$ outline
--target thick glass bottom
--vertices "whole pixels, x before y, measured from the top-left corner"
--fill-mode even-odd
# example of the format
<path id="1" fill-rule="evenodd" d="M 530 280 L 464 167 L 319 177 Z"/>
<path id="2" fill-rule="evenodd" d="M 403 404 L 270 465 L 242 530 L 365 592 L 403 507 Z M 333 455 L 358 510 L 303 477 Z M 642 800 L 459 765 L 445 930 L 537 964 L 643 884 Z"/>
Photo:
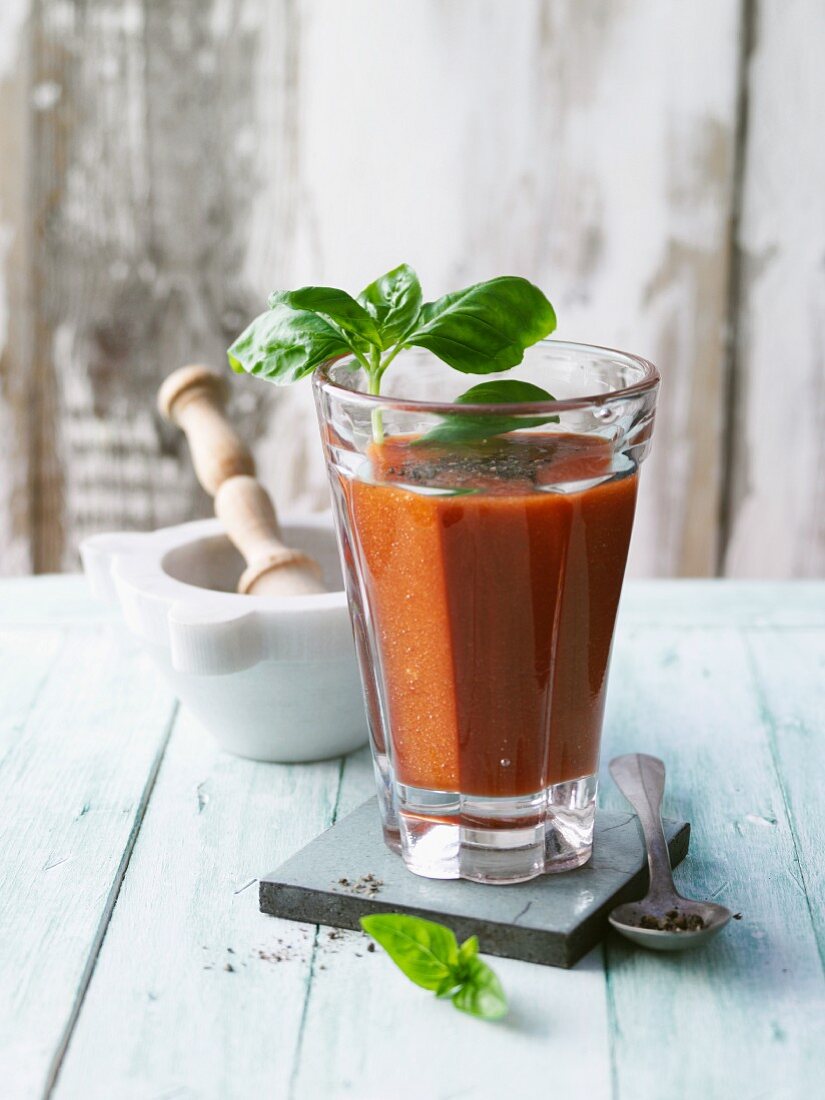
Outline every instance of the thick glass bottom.
<path id="1" fill-rule="evenodd" d="M 376 749 L 373 742 L 372 757 L 378 802 L 385 844 L 393 851 L 400 855 L 402 850 L 401 845 L 399 824 L 397 811 L 393 794 L 393 783 L 389 761 L 386 755 Z"/>
<path id="2" fill-rule="evenodd" d="M 592 853 L 597 784 L 596 775 L 589 775 L 526 795 L 503 798 L 491 798 L 418 788 L 395 783 L 393 803 L 399 829 L 400 851 L 408 869 L 422 877 L 444 879 L 462 878 L 482 883 L 503 884 L 526 881 L 540 875 L 573 869 L 587 863 Z M 385 817 L 385 838 L 389 846 L 397 850 L 387 833 Z"/>

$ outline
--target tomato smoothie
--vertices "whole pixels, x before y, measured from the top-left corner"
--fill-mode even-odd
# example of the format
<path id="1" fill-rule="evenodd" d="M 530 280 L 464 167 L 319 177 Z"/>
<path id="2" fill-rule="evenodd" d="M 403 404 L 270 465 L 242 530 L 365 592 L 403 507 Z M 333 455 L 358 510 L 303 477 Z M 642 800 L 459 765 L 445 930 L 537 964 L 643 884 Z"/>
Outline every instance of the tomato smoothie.
<path id="1" fill-rule="evenodd" d="M 649 451 L 659 379 L 657 368 L 637 357 L 596 347 L 547 340 L 528 348 L 513 387 L 500 380 L 460 393 L 463 382 L 446 379 L 427 351 L 407 349 L 393 364 L 397 397 L 367 392 L 364 368 L 344 361 L 320 369 L 315 386 L 366 704 L 385 841 L 416 875 L 508 884 L 581 866 L 592 856 L 599 754 L 612 641 L 632 530 L 641 464 Z"/>
<path id="2" fill-rule="evenodd" d="M 371 478 L 350 480 L 346 497 L 359 544 L 363 579 L 374 625 L 397 780 L 408 786 L 494 798 L 524 795 L 596 773 L 610 649 L 632 525 L 637 485 L 635 473 L 611 478 L 612 448 L 598 436 L 516 432 L 509 436 L 448 451 L 407 439 L 395 439 L 370 449 Z"/>

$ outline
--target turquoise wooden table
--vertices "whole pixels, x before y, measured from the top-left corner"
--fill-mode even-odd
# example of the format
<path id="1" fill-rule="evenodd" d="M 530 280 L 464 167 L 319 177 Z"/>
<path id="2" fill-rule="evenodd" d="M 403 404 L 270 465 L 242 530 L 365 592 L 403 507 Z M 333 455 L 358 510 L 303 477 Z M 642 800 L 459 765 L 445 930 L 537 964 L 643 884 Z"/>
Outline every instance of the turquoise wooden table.
<path id="1" fill-rule="evenodd" d="M 92 602 L 80 577 L 3 581 L 0 592 L 0 1094 L 6 1100 L 40 1097 L 127 1100 L 254 1097 L 450 1100 L 541 1095 L 632 1100 L 796 1098 L 821 1095 L 825 1076 L 825 812 L 825 583 L 646 582 L 627 586 L 616 645 L 603 757 L 637 749 L 662 755 L 670 769 L 665 811 L 693 822 L 692 852 L 675 876 L 686 892 L 719 900 L 742 914 L 706 951 L 690 956 L 657 958 L 612 938 L 569 972 L 497 958 L 512 1009 L 506 1022 L 488 1025 L 463 1016 L 406 982 L 381 952 L 368 953 L 363 935 L 281 922 L 258 914 L 256 880 L 372 793 L 366 754 L 310 766 L 259 765 L 222 754 L 170 696 L 159 676 L 106 609 Z M 608 780 L 602 787 L 602 806 L 622 807 Z"/>

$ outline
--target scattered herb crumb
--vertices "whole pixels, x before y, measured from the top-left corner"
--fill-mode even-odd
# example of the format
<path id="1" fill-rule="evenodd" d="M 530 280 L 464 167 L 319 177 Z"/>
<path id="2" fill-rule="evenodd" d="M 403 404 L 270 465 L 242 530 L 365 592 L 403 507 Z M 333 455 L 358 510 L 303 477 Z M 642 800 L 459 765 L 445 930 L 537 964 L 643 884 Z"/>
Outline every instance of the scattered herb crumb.
<path id="1" fill-rule="evenodd" d="M 351 893 L 362 896 L 373 897 L 380 893 L 384 883 L 372 873 L 368 873 L 353 881 L 345 877 L 339 878 L 337 884 Z"/>
<path id="2" fill-rule="evenodd" d="M 258 957 L 263 961 L 280 963 L 280 962 L 285 961 L 286 955 L 276 952 L 267 952 L 263 950 L 258 950 Z"/>
<path id="3" fill-rule="evenodd" d="M 235 973 L 235 967 L 231 963 L 227 962 L 223 968 L 225 972 L 231 973 Z"/>

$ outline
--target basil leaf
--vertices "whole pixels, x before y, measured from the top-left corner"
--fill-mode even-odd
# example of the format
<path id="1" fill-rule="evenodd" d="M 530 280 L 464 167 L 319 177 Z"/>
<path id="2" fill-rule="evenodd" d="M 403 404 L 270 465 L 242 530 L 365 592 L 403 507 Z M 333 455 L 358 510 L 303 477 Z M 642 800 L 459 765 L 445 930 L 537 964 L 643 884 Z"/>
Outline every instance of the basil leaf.
<path id="1" fill-rule="evenodd" d="M 497 1020 L 505 1016 L 508 1010 L 506 997 L 500 982 L 493 970 L 477 957 L 473 957 L 465 962 L 464 981 L 460 989 L 452 995 L 452 1003 L 459 1010 L 475 1017 L 487 1020 Z"/>
<path id="2" fill-rule="evenodd" d="M 375 320 L 380 330 L 382 342 L 385 348 L 397 342 L 409 329 L 417 317 L 421 308 L 423 297 L 419 280 L 415 271 L 408 264 L 402 264 L 368 285 L 358 296 L 358 300 Z"/>
<path id="3" fill-rule="evenodd" d="M 509 417 L 501 415 L 469 415 L 464 412 L 453 415 L 444 415 L 440 424 L 420 438 L 419 443 L 455 443 L 479 441 L 521 428 L 537 427 L 547 423 L 559 423 L 558 415 L 539 417 Z M 488 381 L 474 386 L 456 399 L 456 404 L 518 403 L 554 401 L 554 396 L 545 390 L 528 382 L 511 379 Z"/>
<path id="4" fill-rule="evenodd" d="M 438 998 L 452 998 L 453 994 L 460 988 L 462 984 L 458 977 L 457 971 L 451 970 L 442 980 L 434 991 Z"/>
<path id="5" fill-rule="evenodd" d="M 229 364 L 235 372 L 245 371 L 265 378 L 280 385 L 296 381 L 324 362 L 347 353 L 352 350 L 342 334 L 319 315 L 308 311 L 293 309 L 282 303 L 276 303 L 272 308 L 255 318 L 228 350 Z"/>
<path id="6" fill-rule="evenodd" d="M 539 288 L 520 277 L 506 276 L 477 284 L 424 305 L 412 332 L 405 335 L 404 344 L 424 347 L 456 369 L 466 373 L 491 373 L 507 370 L 521 362 L 525 348 L 550 334 L 557 327 L 553 307 Z"/>
<path id="7" fill-rule="evenodd" d="M 458 960 L 458 946 L 454 933 L 444 925 L 403 914 L 374 914 L 360 918 L 360 922 L 365 931 L 382 946 L 390 957 L 409 979 L 423 988 L 434 991 L 444 988 L 445 979 L 453 979 Z"/>
<path id="8" fill-rule="evenodd" d="M 454 933 L 444 925 L 403 914 L 375 914 L 363 917 L 360 922 L 365 931 L 383 947 L 402 972 L 418 985 L 435 992 L 438 997 L 450 997 L 456 1009 L 485 1020 L 501 1019 L 507 1012 L 506 997 L 497 975 L 478 957 L 478 938 L 470 936 L 459 948 Z"/>
<path id="9" fill-rule="evenodd" d="M 309 286 L 293 291 L 275 292 L 270 296 L 268 304 L 271 308 L 282 303 L 296 310 L 302 310 L 317 314 L 338 327 L 345 333 L 375 346 L 381 347 L 381 340 L 375 321 L 368 311 L 345 291 L 334 288 Z"/>
<path id="10" fill-rule="evenodd" d="M 477 936 L 473 935 L 466 940 L 460 945 L 459 952 L 459 967 L 477 956 L 479 951 L 479 942 Z"/>

